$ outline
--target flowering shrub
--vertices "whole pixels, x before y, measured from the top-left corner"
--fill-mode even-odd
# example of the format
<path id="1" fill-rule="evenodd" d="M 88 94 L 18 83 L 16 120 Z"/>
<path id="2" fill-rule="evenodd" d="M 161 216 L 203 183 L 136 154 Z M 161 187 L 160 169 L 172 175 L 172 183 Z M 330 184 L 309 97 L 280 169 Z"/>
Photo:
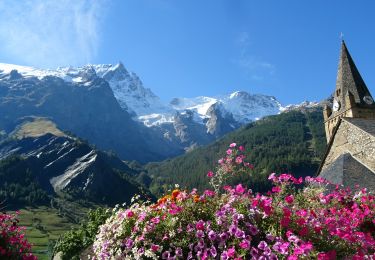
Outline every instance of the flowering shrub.
<path id="1" fill-rule="evenodd" d="M 155 204 L 135 200 L 129 208 L 115 208 L 112 215 L 100 229 L 93 246 L 95 254 L 92 259 L 109 259 L 113 258 L 130 259 L 245 259 L 340 259 L 344 258 L 363 259 L 375 259 L 375 197 L 364 190 L 353 192 L 347 189 L 336 188 L 332 193 L 325 190 L 325 180 L 309 177 L 297 179 L 288 174 L 271 174 L 269 180 L 275 185 L 268 194 L 255 194 L 241 184 L 234 186 L 222 186 L 228 178 L 240 172 L 249 172 L 251 165 L 245 162 L 241 146 L 237 149 L 235 144 L 231 144 L 226 156 L 219 161 L 218 170 L 207 173 L 215 190 L 207 190 L 200 194 L 195 190 L 190 192 L 176 189 L 162 198 Z M 303 184 L 315 184 L 299 188 Z"/>
<path id="2" fill-rule="evenodd" d="M 18 259 L 33 260 L 37 258 L 31 254 L 31 244 L 27 241 L 23 232 L 25 228 L 17 226 L 18 220 L 17 218 L 18 212 L 15 214 L 10 214 L 0 213 L 0 223 L 1 227 L 0 232 L 1 236 L 0 237 L 0 259 Z"/>

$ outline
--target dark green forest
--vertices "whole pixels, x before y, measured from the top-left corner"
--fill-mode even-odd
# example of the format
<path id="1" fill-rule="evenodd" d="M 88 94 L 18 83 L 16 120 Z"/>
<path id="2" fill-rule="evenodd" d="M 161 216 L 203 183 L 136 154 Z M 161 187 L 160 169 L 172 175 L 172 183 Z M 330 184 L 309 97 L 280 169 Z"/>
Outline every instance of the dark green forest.
<path id="1" fill-rule="evenodd" d="M 153 180 L 149 187 L 154 194 L 159 195 L 172 188 L 177 183 L 183 188 L 197 188 L 201 190 L 208 187 L 207 171 L 215 169 L 217 160 L 223 156 L 229 144 L 235 142 L 239 145 L 244 145 L 246 149 L 245 154 L 248 162 L 254 164 L 254 169 L 251 175 L 239 177 L 232 182 L 242 181 L 255 191 L 266 192 L 269 188 L 267 177 L 271 172 L 282 173 L 291 173 L 297 176 L 303 176 L 314 175 L 318 167 L 326 145 L 322 112 L 320 108 L 313 111 L 305 112 L 294 111 L 267 117 L 261 120 L 251 123 L 244 127 L 227 135 L 210 145 L 198 148 L 182 156 L 158 163 L 150 163 L 145 167 Z"/>
<path id="2" fill-rule="evenodd" d="M 0 160 L 0 182 L 1 186 L 0 191 L 0 199 L 3 205 L 35 205 L 46 204 L 50 202 L 50 197 L 44 189 L 40 185 L 37 180 L 37 174 L 31 170 L 27 163 L 24 159 L 19 156 L 10 156 L 5 159 Z"/>
<path id="3" fill-rule="evenodd" d="M 128 163 L 129 167 L 134 170 L 136 181 L 148 187 L 154 195 L 159 196 L 176 184 L 188 189 L 196 188 L 200 190 L 208 188 L 208 180 L 206 174 L 208 170 L 215 170 L 217 160 L 223 156 L 229 144 L 233 142 L 245 146 L 247 161 L 255 165 L 251 175 L 237 177 L 232 181 L 245 183 L 255 191 L 265 192 L 270 188 L 267 177 L 271 172 L 282 173 L 291 173 L 297 176 L 314 175 L 318 167 L 326 145 L 322 113 L 321 109 L 315 109 L 314 111 L 306 112 L 295 111 L 267 117 L 263 119 L 249 124 L 227 135 L 210 145 L 198 148 L 184 155 L 158 163 L 150 163 L 143 167 L 137 163 Z M 8 205 L 28 205 L 49 204 L 52 197 L 40 185 L 38 174 L 28 162 L 19 156 L 12 156 L 0 161 L 0 200 Z"/>

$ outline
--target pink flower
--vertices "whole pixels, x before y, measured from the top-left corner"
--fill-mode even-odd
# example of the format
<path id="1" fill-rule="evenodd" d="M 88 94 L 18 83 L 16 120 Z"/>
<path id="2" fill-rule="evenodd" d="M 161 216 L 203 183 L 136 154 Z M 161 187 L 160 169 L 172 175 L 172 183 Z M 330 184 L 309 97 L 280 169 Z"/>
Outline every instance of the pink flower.
<path id="1" fill-rule="evenodd" d="M 207 177 L 212 178 L 214 175 L 215 174 L 211 171 L 210 170 L 207 174 Z"/>
<path id="2" fill-rule="evenodd" d="M 272 192 L 277 193 L 279 193 L 281 190 L 282 189 L 278 186 L 274 186 L 276 187 L 272 187 Z"/>
<path id="3" fill-rule="evenodd" d="M 299 179 L 293 178 L 292 180 L 294 184 L 302 184 L 303 180 L 301 176 Z"/>
<path id="4" fill-rule="evenodd" d="M 239 146 L 239 150 L 242 151 L 246 150 L 245 149 L 244 146 Z"/>
<path id="5" fill-rule="evenodd" d="M 308 233 L 308 228 L 306 227 L 304 227 L 297 233 L 301 236 L 306 236 Z"/>
<path id="6" fill-rule="evenodd" d="M 227 155 L 231 155 L 232 154 L 232 150 L 230 149 L 229 149 L 226 151 Z"/>
<path id="7" fill-rule="evenodd" d="M 129 210 L 127 210 L 126 214 L 127 218 L 131 218 L 132 217 L 135 215 L 133 211 Z"/>
<path id="8" fill-rule="evenodd" d="M 318 260 L 335 260 L 336 258 L 336 251 L 334 250 L 332 250 L 326 253 L 319 253 L 318 256 Z"/>
<path id="9" fill-rule="evenodd" d="M 302 249 L 304 253 L 305 254 L 309 253 L 313 248 L 313 246 L 311 242 L 306 242 L 308 243 L 303 243 L 300 245 L 300 249 Z"/>
<path id="10" fill-rule="evenodd" d="M 276 173 L 271 173 L 271 174 L 268 178 L 268 180 L 275 180 L 276 178 Z"/>
<path id="11" fill-rule="evenodd" d="M 292 213 L 292 212 L 289 208 L 285 207 L 283 209 L 283 213 L 284 217 L 286 217 L 290 218 Z"/>
<path id="12" fill-rule="evenodd" d="M 204 194 L 209 197 L 214 197 L 215 196 L 215 192 L 210 190 L 206 190 L 205 189 Z"/>
<path id="13" fill-rule="evenodd" d="M 232 187 L 228 185 L 225 185 L 223 188 L 224 190 L 229 192 L 230 191 L 232 190 Z"/>
<path id="14" fill-rule="evenodd" d="M 300 219 L 296 219 L 298 220 L 296 221 L 299 226 L 303 226 L 306 222 L 307 221 L 303 218 L 298 218 Z"/>
<path id="15" fill-rule="evenodd" d="M 146 218 L 146 213 L 142 212 L 143 213 L 140 213 L 138 217 L 138 221 L 141 222 Z"/>
<path id="16" fill-rule="evenodd" d="M 289 195 L 285 197 L 285 201 L 290 204 L 292 204 L 294 201 L 294 196 L 293 195 Z"/>
<path id="17" fill-rule="evenodd" d="M 238 194 L 242 194 L 247 190 L 241 185 L 243 184 L 238 184 L 235 189 L 235 192 Z"/>
<path id="18" fill-rule="evenodd" d="M 199 220 L 196 224 L 196 229 L 199 230 L 203 230 L 204 228 L 205 223 L 204 222 L 203 220 Z"/>
<path id="19" fill-rule="evenodd" d="M 155 224 L 161 223 L 160 222 L 160 218 L 159 217 L 155 217 L 151 219 L 151 222 Z"/>
<path id="20" fill-rule="evenodd" d="M 289 217 L 285 217 L 281 219 L 280 223 L 282 227 L 288 227 L 290 222 L 290 218 Z"/>
<path id="21" fill-rule="evenodd" d="M 151 246 L 151 250 L 155 252 L 158 252 L 159 248 L 160 248 L 159 245 L 152 244 Z"/>
<path id="22" fill-rule="evenodd" d="M 228 146 L 231 148 L 232 148 L 236 147 L 236 143 L 232 143 Z"/>
<path id="23" fill-rule="evenodd" d="M 245 239 L 241 241 L 240 244 L 239 244 L 242 249 L 248 249 L 250 246 L 250 242 L 247 240 Z"/>
<path id="24" fill-rule="evenodd" d="M 243 162 L 243 158 L 241 156 L 237 156 L 235 160 L 235 161 L 237 164 L 241 164 Z"/>
<path id="25" fill-rule="evenodd" d="M 301 210 L 296 211 L 296 213 L 298 216 L 305 217 L 307 216 L 307 211 L 305 209 L 301 209 Z"/>
<path id="26" fill-rule="evenodd" d="M 235 254 L 236 252 L 234 247 L 232 247 L 228 249 L 227 253 L 228 257 L 234 258 L 235 256 Z"/>
<path id="27" fill-rule="evenodd" d="M 181 212 L 182 211 L 182 207 L 178 207 L 177 205 L 177 207 L 170 210 L 169 209 L 169 213 L 172 215 L 175 215 Z"/>

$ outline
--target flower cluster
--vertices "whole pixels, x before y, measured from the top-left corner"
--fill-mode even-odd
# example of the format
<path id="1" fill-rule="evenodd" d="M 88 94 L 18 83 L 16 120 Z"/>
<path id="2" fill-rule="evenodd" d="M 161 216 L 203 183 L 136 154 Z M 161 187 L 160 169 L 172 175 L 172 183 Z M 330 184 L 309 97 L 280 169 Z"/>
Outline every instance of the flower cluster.
<path id="1" fill-rule="evenodd" d="M 242 146 L 237 147 L 237 143 L 231 143 L 228 148 L 224 157 L 218 160 L 218 166 L 215 173 L 213 171 L 209 171 L 206 176 L 210 178 L 210 184 L 217 193 L 220 193 L 220 189 L 224 187 L 222 186 L 227 183 L 228 179 L 233 176 L 241 174 L 246 173 L 254 168 L 253 165 L 245 161 L 245 157 L 244 152 L 245 148 Z"/>
<path id="2" fill-rule="evenodd" d="M 31 254 L 31 247 L 30 243 L 26 239 L 24 233 L 23 233 L 25 228 L 17 225 L 18 221 L 17 216 L 20 213 L 16 212 L 15 214 L 0 213 L 0 259 L 16 259 L 33 260 L 37 258 Z"/>
<path id="3" fill-rule="evenodd" d="M 93 247 L 95 254 L 92 259 L 232 259 L 238 260 L 243 259 L 341 259 L 345 258 L 360 259 L 375 259 L 375 197 L 363 189 L 355 192 L 338 187 L 330 192 L 326 189 L 324 180 L 317 178 L 294 178 L 291 174 L 272 175 L 268 178 L 275 184 L 271 191 L 266 194 L 255 194 L 241 184 L 223 187 L 224 192 L 219 193 L 217 189 L 204 191 L 201 195 L 195 190 L 189 192 L 177 189 L 166 195 L 155 203 L 135 201 L 129 208 L 116 208 L 112 215 L 100 229 Z M 233 143 L 227 153 L 233 161 L 221 162 L 223 168 L 219 174 L 233 174 L 237 165 L 248 168 L 250 167 L 242 162 L 237 164 L 236 159 L 239 155 L 236 149 Z M 210 178 L 217 176 L 216 171 Z"/>

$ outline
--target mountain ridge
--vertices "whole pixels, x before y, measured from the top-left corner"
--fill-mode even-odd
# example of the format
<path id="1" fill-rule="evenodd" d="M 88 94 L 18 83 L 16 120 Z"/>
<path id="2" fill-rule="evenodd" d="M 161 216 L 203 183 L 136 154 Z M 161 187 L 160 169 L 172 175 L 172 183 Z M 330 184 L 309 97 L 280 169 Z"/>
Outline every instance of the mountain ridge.
<path id="1" fill-rule="evenodd" d="M 71 131 L 104 149 L 113 149 L 126 159 L 136 159 L 144 162 L 163 159 L 180 154 L 195 147 L 207 144 L 247 123 L 255 121 L 265 116 L 276 114 L 303 106 L 315 106 L 319 103 L 309 102 L 283 107 L 275 97 L 259 94 L 253 94 L 243 91 L 238 91 L 225 95 L 220 95 L 213 97 L 202 96 L 191 98 L 174 98 L 168 103 L 163 103 L 160 98 L 149 89 L 144 87 L 142 82 L 136 74 L 128 71 L 122 63 L 114 64 L 91 64 L 80 67 L 61 67 L 54 70 L 44 70 L 31 67 L 0 63 L 0 81 L 8 82 L 8 88 L 16 88 L 18 82 L 25 82 L 31 91 L 31 86 L 48 81 L 50 85 L 65 85 L 66 92 L 74 95 L 84 89 L 89 90 L 83 97 L 79 97 L 81 104 L 71 108 L 71 104 L 76 98 L 72 96 L 69 102 L 66 93 L 58 92 L 61 97 L 66 97 L 63 106 L 68 113 L 61 114 L 56 107 L 52 114 L 47 111 L 37 116 L 51 116 L 55 118 L 64 130 Z M 84 112 L 84 120 L 96 121 L 95 117 L 106 118 L 106 124 L 114 126 L 109 128 L 100 123 L 93 126 L 89 122 L 84 123 L 97 130 L 88 132 L 82 128 L 82 122 L 67 123 L 70 117 L 75 118 L 72 110 L 77 110 L 77 114 Z M 129 153 L 124 147 L 125 143 L 120 140 L 123 127 L 127 127 L 122 136 L 131 136 L 131 149 L 140 151 Z M 54 86 L 48 90 L 49 94 L 40 99 L 34 107 L 42 107 L 58 90 Z M 140 147 L 145 147 L 148 152 L 143 157 L 135 156 L 141 152 L 135 144 L 137 142 Z M 9 95 L 5 88 L 0 89 L 0 99 L 2 92 L 7 96 L 3 103 L 8 103 Z M 31 96 L 22 85 L 24 96 L 26 100 Z M 105 129 L 108 138 L 101 137 Z M 89 97 L 92 102 L 81 101 Z M 23 106 L 22 102 L 18 102 L 18 107 Z M 62 121 L 57 118 L 66 116 Z M 61 101 L 53 101 L 60 105 Z M 98 110 L 92 107 L 101 107 Z M 102 92 L 97 94 L 93 92 Z"/>
<path id="2" fill-rule="evenodd" d="M 210 170 L 215 170 L 217 159 L 224 155 L 229 144 L 234 142 L 245 147 L 246 160 L 254 165 L 254 170 L 251 176 L 243 176 L 240 180 L 235 178 L 234 183 L 242 182 L 255 191 L 266 191 L 270 188 L 267 184 L 267 178 L 272 172 L 283 173 L 291 173 L 297 176 L 313 175 L 318 168 L 320 159 L 324 152 L 326 144 L 323 122 L 322 108 L 316 107 L 300 111 L 296 110 L 289 111 L 281 114 L 269 116 L 249 124 L 227 134 L 209 145 L 201 147 L 177 157 L 160 162 L 148 163 L 145 167 L 152 180 L 149 188 L 154 194 L 161 195 L 177 183 L 184 189 L 196 188 L 202 191 L 209 187 L 206 173 Z"/>
<path id="3" fill-rule="evenodd" d="M 298 105 L 294 104 L 284 106 L 273 96 L 258 94 L 251 94 L 245 91 L 236 91 L 225 95 L 221 94 L 212 97 L 206 96 L 200 96 L 189 98 L 183 98 L 175 97 L 168 103 L 163 103 L 159 97 L 153 93 L 151 89 L 145 88 L 140 78 L 133 72 L 129 72 L 121 62 L 117 64 L 90 64 L 80 67 L 60 67 L 55 70 L 47 69 L 39 69 L 31 67 L 11 64 L 0 63 L 0 74 L 9 73 L 13 70 L 17 70 L 22 75 L 27 77 L 34 76 L 41 79 L 47 76 L 56 76 L 68 82 L 82 82 L 87 74 L 94 74 L 99 77 L 105 79 L 109 84 L 115 96 L 121 107 L 147 126 L 172 122 L 174 113 L 189 110 L 198 113 L 195 118 L 197 122 L 203 123 L 203 119 L 207 117 L 206 113 L 211 106 L 218 102 L 222 103 L 225 109 L 228 113 L 232 113 L 234 118 L 240 123 L 243 124 L 256 120 L 264 116 L 276 114 L 294 107 L 305 105 L 313 105 L 318 103 L 305 101 Z"/>
<path id="4" fill-rule="evenodd" d="M 109 154 L 96 149 L 84 142 L 78 139 L 67 135 L 59 136 L 47 132 L 37 136 L 26 136 L 14 138 L 10 137 L 0 143 L 0 161 L 9 162 L 8 170 L 16 168 L 29 173 L 29 177 L 31 181 L 36 183 L 39 188 L 44 191 L 52 198 L 58 197 L 66 199 L 85 200 L 96 203 L 113 205 L 117 203 L 121 203 L 125 201 L 129 202 L 132 196 L 137 193 L 140 194 L 144 192 L 142 186 L 135 180 L 139 172 L 132 170 L 129 166 L 114 155 Z M 6 176 L 1 176 L 0 181 L 6 186 L 12 184 L 15 180 L 11 180 Z M 7 194 L 1 194 L 1 197 L 7 198 Z M 16 156 L 19 160 L 11 160 Z M 13 185 L 17 185 L 16 181 Z M 107 189 L 110 185 L 111 189 Z"/>

